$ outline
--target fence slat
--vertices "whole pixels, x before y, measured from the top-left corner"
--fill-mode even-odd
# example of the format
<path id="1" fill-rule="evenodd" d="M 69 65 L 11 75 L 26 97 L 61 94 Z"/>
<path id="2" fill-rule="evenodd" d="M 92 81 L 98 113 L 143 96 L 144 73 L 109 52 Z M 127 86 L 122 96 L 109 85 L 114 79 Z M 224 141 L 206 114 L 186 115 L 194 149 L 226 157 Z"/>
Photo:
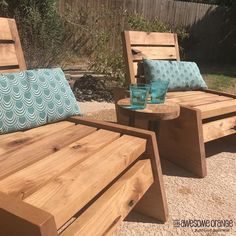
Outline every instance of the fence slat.
<path id="1" fill-rule="evenodd" d="M 127 25 L 127 21 L 123 15 L 119 15 L 118 8 L 122 8 L 129 13 L 137 13 L 147 19 L 152 19 L 156 18 L 163 22 L 171 25 L 175 28 L 179 26 L 189 28 L 192 38 L 191 47 L 189 49 L 191 56 L 187 58 L 192 58 L 195 60 L 209 59 L 216 60 L 223 58 L 228 52 L 228 58 L 235 58 L 235 53 L 231 50 L 234 46 L 234 37 L 235 33 L 228 39 L 229 32 L 236 32 L 234 24 L 233 14 L 236 14 L 236 9 L 232 10 L 230 14 L 226 8 L 213 5 L 189 2 L 185 2 L 169 0 L 100 0 L 59 0 L 58 7 L 60 14 L 65 15 L 68 8 L 77 13 L 80 8 L 85 6 L 89 15 L 89 9 L 96 10 L 96 13 L 92 10 L 91 17 L 95 18 L 94 14 L 98 16 L 102 5 L 107 11 L 117 9 L 117 13 L 115 13 L 112 20 L 114 22 L 106 22 L 103 20 L 98 24 L 91 20 L 91 24 L 95 27 L 105 27 L 109 25 L 113 25 L 111 41 L 108 46 L 111 50 L 119 49 L 119 37 L 115 28 L 118 24 L 120 28 L 128 30 Z M 219 43 L 225 41 L 225 36 L 227 36 L 227 45 L 223 45 Z M 222 46 L 219 51 L 219 44 Z M 225 29 L 229 29 L 227 33 Z M 210 48 L 209 46 L 209 42 L 211 42 Z"/>

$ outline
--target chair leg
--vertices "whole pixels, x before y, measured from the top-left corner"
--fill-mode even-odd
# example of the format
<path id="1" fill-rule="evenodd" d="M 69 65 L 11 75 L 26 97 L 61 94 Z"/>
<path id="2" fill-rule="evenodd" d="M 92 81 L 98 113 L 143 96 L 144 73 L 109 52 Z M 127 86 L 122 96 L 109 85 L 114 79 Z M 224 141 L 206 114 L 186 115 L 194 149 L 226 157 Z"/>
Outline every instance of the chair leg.
<path id="1" fill-rule="evenodd" d="M 205 177 L 207 173 L 206 172 L 206 167 L 205 150 L 203 136 L 202 122 L 201 118 L 201 114 L 199 110 L 188 107 L 181 107 L 180 117 L 174 120 L 170 121 L 162 121 L 160 129 L 160 138 L 158 144 L 159 149 L 161 158 L 165 158 L 183 168 L 195 174 L 199 177 Z"/>
<path id="2" fill-rule="evenodd" d="M 165 193 L 165 188 L 163 180 L 162 172 L 159 155 L 155 134 L 153 133 L 152 137 L 153 138 L 148 140 L 147 147 L 147 152 L 146 154 L 151 160 L 154 182 L 152 185 L 137 204 L 134 209 L 134 210 L 139 212 L 145 215 L 153 218 L 157 220 L 157 221 L 166 222 L 168 219 L 169 214 L 168 210 L 167 201 Z"/>

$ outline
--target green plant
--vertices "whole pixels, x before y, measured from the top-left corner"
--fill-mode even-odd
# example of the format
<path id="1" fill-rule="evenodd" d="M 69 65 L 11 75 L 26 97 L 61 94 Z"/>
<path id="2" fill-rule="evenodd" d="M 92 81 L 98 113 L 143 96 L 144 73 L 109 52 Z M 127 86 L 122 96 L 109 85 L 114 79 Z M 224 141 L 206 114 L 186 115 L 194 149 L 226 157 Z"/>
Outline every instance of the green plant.
<path id="1" fill-rule="evenodd" d="M 8 5 L 6 1 L 7 0 L 0 0 L 0 13 L 1 11 L 3 15 L 6 14 L 7 9 Z"/>
<path id="2" fill-rule="evenodd" d="M 27 64 L 29 68 L 38 67 L 47 67 L 59 63 L 62 58 L 60 57 L 66 52 L 62 50 L 65 40 L 66 36 L 65 27 L 61 18 L 57 11 L 56 0 L 44 0 L 40 1 L 34 0 L 24 0 L 20 1 L 14 0 L 5 0 L 6 5 L 7 9 L 6 16 L 12 17 L 16 19 L 22 43 Z"/>
<path id="3" fill-rule="evenodd" d="M 90 69 L 100 73 L 102 73 L 112 80 L 116 81 L 121 84 L 123 83 L 124 79 L 124 65 L 123 56 L 121 50 L 122 44 L 121 46 L 120 33 L 123 28 L 119 21 L 115 21 L 116 17 L 119 18 L 125 13 L 122 9 L 108 9 L 104 6 L 100 6 L 99 9 L 89 8 L 80 7 L 76 13 L 70 8 L 66 9 L 66 16 L 65 18 L 66 22 L 73 26 L 72 32 L 74 32 L 73 36 L 70 40 L 70 44 L 76 52 L 78 56 L 88 57 L 89 61 L 89 65 Z"/>
<path id="4" fill-rule="evenodd" d="M 90 64 L 92 69 L 101 73 L 103 73 L 115 80 L 121 85 L 123 85 L 125 81 L 125 74 L 124 76 L 125 66 L 122 50 L 122 43 L 120 37 L 120 33 L 123 29 L 125 24 L 128 29 L 133 30 L 137 30 L 151 32 L 176 32 L 181 42 L 189 36 L 186 30 L 182 27 L 174 27 L 169 25 L 162 22 L 158 19 L 149 20 L 143 17 L 139 14 L 131 13 L 133 14 L 128 14 L 123 8 L 118 11 L 114 12 L 109 12 L 109 14 L 100 14 L 104 17 L 103 20 L 111 23 L 105 28 L 97 28 L 101 31 L 94 34 L 96 35 L 95 39 L 96 41 L 92 49 L 90 60 Z M 124 20 L 124 26 L 122 25 L 115 21 L 114 15 L 118 16 L 119 19 L 123 18 Z M 111 44 L 111 40 L 116 38 L 117 43 L 115 48 Z M 183 51 L 181 47 L 181 52 L 183 55 Z"/>

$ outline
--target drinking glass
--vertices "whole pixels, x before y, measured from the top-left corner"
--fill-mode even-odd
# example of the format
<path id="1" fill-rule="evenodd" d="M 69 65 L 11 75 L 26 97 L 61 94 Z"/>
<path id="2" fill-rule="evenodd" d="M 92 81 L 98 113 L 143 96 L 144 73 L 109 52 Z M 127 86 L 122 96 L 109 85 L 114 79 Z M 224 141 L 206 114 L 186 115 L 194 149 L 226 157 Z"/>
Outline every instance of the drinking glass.
<path id="1" fill-rule="evenodd" d="M 160 104 L 165 102 L 165 100 L 166 94 L 168 89 L 169 81 L 165 80 L 158 80 L 151 82 L 151 92 L 150 90 L 151 98 L 150 103 L 155 104 Z"/>
<path id="2" fill-rule="evenodd" d="M 131 107 L 133 109 L 144 109 L 146 107 L 148 95 L 149 95 L 150 87 L 150 85 L 142 84 L 132 84 L 131 86 L 130 84 L 130 89 Z"/>

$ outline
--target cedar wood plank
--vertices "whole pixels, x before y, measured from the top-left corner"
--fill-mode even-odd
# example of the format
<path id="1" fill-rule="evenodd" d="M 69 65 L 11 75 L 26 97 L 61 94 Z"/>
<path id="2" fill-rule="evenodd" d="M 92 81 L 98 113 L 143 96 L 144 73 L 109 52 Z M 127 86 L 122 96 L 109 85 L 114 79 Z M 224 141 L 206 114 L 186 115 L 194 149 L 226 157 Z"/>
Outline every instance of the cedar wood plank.
<path id="1" fill-rule="evenodd" d="M 164 189 L 164 186 L 162 172 L 159 155 L 158 148 L 156 144 L 157 142 L 155 133 L 151 131 L 136 128 L 132 128 L 128 126 L 125 126 L 117 124 L 110 123 L 109 126 L 106 122 L 92 120 L 87 118 L 82 118 L 77 116 L 67 119 L 70 121 L 80 124 L 95 126 L 95 127 L 103 129 L 108 129 L 115 132 L 119 132 L 123 134 L 135 136 L 146 139 L 147 141 L 147 148 L 145 154 L 146 156 L 150 157 L 154 179 L 154 183 L 148 191 L 140 201 L 134 209 L 146 215 L 154 218 L 158 220 L 163 222 L 167 221 L 169 215 L 166 196 Z"/>
<path id="2" fill-rule="evenodd" d="M 84 206 L 104 188 L 133 162 L 146 150 L 146 140 L 140 138 L 124 135 L 113 142 L 81 163 L 60 176 L 24 200 L 26 202 L 42 209 L 54 215 L 57 227 L 59 228 Z M 65 212 L 65 201 L 67 205 Z"/>
<path id="3" fill-rule="evenodd" d="M 26 167 L 49 155 L 58 151 L 69 144 L 79 139 L 84 137 L 93 132 L 96 131 L 96 128 L 86 126 L 82 126 L 74 126 L 66 128 L 63 133 L 60 130 L 52 135 L 47 136 L 43 139 L 30 145 L 26 145 L 25 147 L 20 149 L 13 152 L 7 153 L 0 156 L 0 160 L 1 164 L 0 169 L 0 180 L 12 174 L 17 171 Z"/>
<path id="4" fill-rule="evenodd" d="M 73 143 L 59 151 L 41 160 L 26 168 L 19 171 L 0 181 L 0 191 L 1 191 L 9 195 L 23 199 L 27 197 L 31 194 L 39 189 L 43 186 L 47 184 L 50 180 L 54 179 L 64 172 L 68 171 L 76 165 L 83 162 L 89 156 L 93 154 L 97 151 L 101 149 L 119 137 L 121 134 L 105 130 L 99 130 Z"/>
<path id="5" fill-rule="evenodd" d="M 152 170 L 150 160 L 140 160 L 118 180 L 87 210 L 81 215 L 77 219 L 73 224 L 63 232 L 61 236 L 84 236 L 91 235 L 96 236 L 108 234 L 112 233 L 116 227 L 127 215 L 141 198 L 148 189 L 153 182 Z"/>

